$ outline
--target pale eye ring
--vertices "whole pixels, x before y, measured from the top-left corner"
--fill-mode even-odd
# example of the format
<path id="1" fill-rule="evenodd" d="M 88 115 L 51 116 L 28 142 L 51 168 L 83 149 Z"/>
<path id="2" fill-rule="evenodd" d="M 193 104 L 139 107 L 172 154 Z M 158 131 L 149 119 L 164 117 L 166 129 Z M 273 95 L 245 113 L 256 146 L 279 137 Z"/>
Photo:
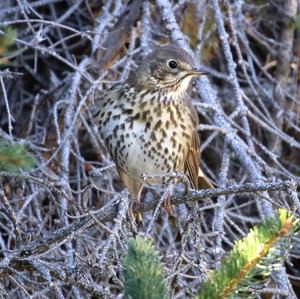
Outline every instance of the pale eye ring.
<path id="1" fill-rule="evenodd" d="M 176 61 L 175 60 L 171 60 L 168 62 L 168 66 L 172 69 L 176 69 L 177 67 L 178 66 Z"/>

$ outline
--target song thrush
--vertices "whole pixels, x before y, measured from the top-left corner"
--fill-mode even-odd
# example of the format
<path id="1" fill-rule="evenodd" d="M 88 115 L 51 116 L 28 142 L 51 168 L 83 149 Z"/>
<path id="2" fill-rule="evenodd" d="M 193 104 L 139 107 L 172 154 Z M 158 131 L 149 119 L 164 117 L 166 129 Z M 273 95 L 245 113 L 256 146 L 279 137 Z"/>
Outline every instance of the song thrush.
<path id="1" fill-rule="evenodd" d="M 197 113 L 189 101 L 186 92 L 191 79 L 195 76 L 203 75 L 205 73 L 193 68 L 194 64 L 193 58 L 183 49 L 172 46 L 165 46 L 156 49 L 145 58 L 136 70 L 132 71 L 128 79 L 124 82 L 115 84 L 101 98 L 96 100 L 96 108 L 93 114 L 95 124 L 99 126 L 99 130 L 105 142 L 122 180 L 129 190 L 134 199 L 139 200 L 143 185 L 142 174 L 148 174 L 167 173 L 175 171 L 185 173 L 193 189 L 213 187 L 199 167 L 199 139 L 197 131 L 198 119 Z M 166 177 L 153 177 L 145 183 L 149 185 L 161 185 L 166 183 Z"/>

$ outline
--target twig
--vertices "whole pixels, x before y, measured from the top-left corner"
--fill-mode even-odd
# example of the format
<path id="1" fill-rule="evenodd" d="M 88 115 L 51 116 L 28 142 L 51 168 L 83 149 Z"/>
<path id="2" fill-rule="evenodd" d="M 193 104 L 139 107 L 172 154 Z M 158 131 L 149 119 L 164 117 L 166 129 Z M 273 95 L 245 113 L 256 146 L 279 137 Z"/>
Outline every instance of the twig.
<path id="1" fill-rule="evenodd" d="M 94 213 L 93 217 L 89 216 L 81 220 L 60 229 L 39 241 L 33 242 L 29 244 L 20 252 L 20 256 L 24 257 L 28 257 L 36 254 L 40 255 L 59 246 L 68 240 L 70 240 L 76 237 L 86 229 L 95 224 L 95 219 L 101 222 L 110 221 L 116 216 L 116 205 L 121 197 L 125 196 L 121 193 L 111 200 L 109 204 Z M 280 181 L 282 182 L 270 183 L 249 183 L 239 186 L 234 186 L 212 189 L 207 189 L 198 191 L 194 190 L 190 190 L 187 194 L 175 193 L 171 199 L 172 204 L 177 205 L 188 202 L 199 201 L 206 198 L 232 194 L 249 193 L 254 193 L 266 191 L 281 191 L 288 190 L 296 185 L 291 181 Z M 159 200 L 154 200 L 151 202 L 141 203 L 141 211 L 144 212 L 156 208 Z"/>

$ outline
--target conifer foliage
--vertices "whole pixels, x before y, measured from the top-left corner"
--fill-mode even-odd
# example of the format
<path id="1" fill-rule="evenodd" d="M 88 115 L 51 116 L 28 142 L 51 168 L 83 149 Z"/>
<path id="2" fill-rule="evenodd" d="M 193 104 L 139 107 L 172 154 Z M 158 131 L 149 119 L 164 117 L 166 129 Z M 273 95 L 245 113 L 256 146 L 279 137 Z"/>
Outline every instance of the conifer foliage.
<path id="1" fill-rule="evenodd" d="M 34 166 L 35 162 L 35 161 L 31 154 L 27 151 L 23 145 L 17 144 L 12 144 L 6 141 L 2 140 L 0 140 L 0 170 L 4 171 L 13 172 L 13 173 L 17 172 L 21 170 L 29 170 Z"/>
<path id="2" fill-rule="evenodd" d="M 299 220 L 284 209 L 278 209 L 274 217 L 266 219 L 262 224 L 256 226 L 242 239 L 237 241 L 228 255 L 223 260 L 219 269 L 209 273 L 208 280 L 203 283 L 195 299 L 255 298 L 254 288 L 261 288 L 262 284 L 272 271 L 279 267 L 283 261 L 285 256 L 283 253 L 287 252 L 289 248 L 289 235 L 296 233 L 299 229 Z M 152 244 L 148 240 L 138 237 L 130 241 L 128 252 L 124 264 L 124 286 L 125 298 L 139 299 L 146 298 L 154 299 L 163 298 L 167 298 L 167 290 L 163 267 L 159 261 L 158 254 L 154 249 Z"/>
<path id="3" fill-rule="evenodd" d="M 255 287 L 260 286 L 264 280 L 271 272 L 277 268 L 283 260 L 284 254 L 288 250 L 289 246 L 288 236 L 293 232 L 297 231 L 299 220 L 283 209 L 279 209 L 275 217 L 266 219 L 263 224 L 254 227 L 245 238 L 237 241 L 229 254 L 222 262 L 220 269 L 214 271 L 209 275 L 209 279 L 202 285 L 199 293 L 196 299 L 231 298 L 253 298 L 254 291 Z"/>
<path id="4" fill-rule="evenodd" d="M 124 262 L 124 288 L 125 298 L 138 299 L 142 299 L 146 298 L 151 299 L 162 299 L 167 298 L 167 288 L 164 270 L 159 260 L 158 253 L 154 248 L 151 242 L 148 240 L 138 236 L 130 241 L 127 255 Z"/>

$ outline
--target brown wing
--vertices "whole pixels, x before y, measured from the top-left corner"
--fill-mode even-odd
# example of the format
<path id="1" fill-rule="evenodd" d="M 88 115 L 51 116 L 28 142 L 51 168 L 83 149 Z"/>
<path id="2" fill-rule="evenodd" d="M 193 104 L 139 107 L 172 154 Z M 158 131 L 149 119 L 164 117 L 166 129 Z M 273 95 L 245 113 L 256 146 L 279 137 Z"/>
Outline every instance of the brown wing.
<path id="1" fill-rule="evenodd" d="M 194 123 L 194 129 L 192 133 L 191 140 L 190 148 L 189 148 L 187 156 L 184 167 L 186 175 L 187 175 L 191 183 L 192 188 L 199 189 L 214 188 L 213 186 L 207 178 L 203 173 L 199 166 L 200 162 L 200 152 L 199 150 L 200 146 L 200 142 L 198 134 L 196 128 L 199 122 L 197 112 L 189 101 L 186 101 Z"/>
<path id="2" fill-rule="evenodd" d="M 196 130 L 194 130 L 191 137 L 191 143 L 190 147 L 188 151 L 187 157 L 185 161 L 185 165 L 184 166 L 185 172 L 189 179 L 191 184 L 192 189 L 198 189 L 198 179 L 199 159 L 199 138 L 197 133 Z"/>

